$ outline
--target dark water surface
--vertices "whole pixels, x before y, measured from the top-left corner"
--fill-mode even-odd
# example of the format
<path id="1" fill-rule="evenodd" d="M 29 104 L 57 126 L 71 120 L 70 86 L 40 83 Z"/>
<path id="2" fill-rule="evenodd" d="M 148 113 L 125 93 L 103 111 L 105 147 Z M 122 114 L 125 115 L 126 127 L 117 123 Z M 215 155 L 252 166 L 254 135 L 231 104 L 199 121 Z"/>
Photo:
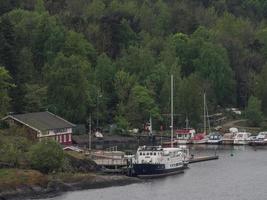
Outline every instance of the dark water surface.
<path id="1" fill-rule="evenodd" d="M 262 200 L 267 199 L 267 147 L 260 147 L 256 149 L 249 146 L 240 146 L 236 147 L 228 146 L 200 146 L 198 147 L 193 147 L 192 151 L 196 155 L 209 155 L 214 154 L 214 150 L 220 156 L 219 160 L 191 164 L 189 169 L 183 174 L 176 175 L 163 178 L 150 180 L 143 183 L 133 184 L 124 186 L 112 187 L 100 189 L 95 189 L 82 191 L 70 192 L 58 197 L 52 198 L 54 200 L 121 200 L 172 200 L 176 199 L 185 200 Z"/>

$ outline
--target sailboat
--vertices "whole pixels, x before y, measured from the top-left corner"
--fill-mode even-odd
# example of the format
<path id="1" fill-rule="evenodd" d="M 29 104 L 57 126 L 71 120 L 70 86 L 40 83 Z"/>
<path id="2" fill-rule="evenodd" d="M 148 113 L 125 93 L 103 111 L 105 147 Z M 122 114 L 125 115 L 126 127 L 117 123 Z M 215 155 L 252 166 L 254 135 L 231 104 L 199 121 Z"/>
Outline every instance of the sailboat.
<path id="1" fill-rule="evenodd" d="M 208 111 L 206 101 L 206 94 L 204 91 L 203 100 L 203 122 L 204 120 L 203 125 L 203 133 L 199 133 L 195 134 L 195 137 L 194 135 L 192 142 L 193 140 L 193 144 L 206 144 L 208 140 L 207 131 L 206 133 L 207 126 L 206 128 L 207 124 L 207 120 L 208 121 L 209 131 L 210 129 L 210 125 L 208 115 Z"/>
<path id="2" fill-rule="evenodd" d="M 176 147 L 173 147 L 173 74 L 171 77 L 171 127 L 171 147 L 164 148 L 160 146 L 142 146 L 138 148 L 135 156 L 132 161 L 134 174 L 138 177 L 143 178 L 150 178 L 169 175 L 173 174 L 182 173 L 187 164 L 187 158 L 184 149 Z"/>

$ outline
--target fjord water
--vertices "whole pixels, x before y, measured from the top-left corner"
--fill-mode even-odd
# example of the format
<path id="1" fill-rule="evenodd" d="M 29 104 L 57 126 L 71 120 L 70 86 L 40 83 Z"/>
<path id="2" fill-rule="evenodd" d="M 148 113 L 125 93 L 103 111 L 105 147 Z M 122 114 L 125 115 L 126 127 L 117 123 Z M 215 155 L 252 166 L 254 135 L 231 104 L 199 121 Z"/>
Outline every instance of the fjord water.
<path id="1" fill-rule="evenodd" d="M 236 200 L 257 200 L 266 199 L 267 192 L 266 188 L 267 174 L 267 147 L 258 147 L 256 148 L 248 146 L 200 146 L 198 147 L 192 147 L 192 152 L 196 155 L 213 155 L 215 150 L 220 158 L 217 160 L 199 163 L 191 164 L 189 169 L 183 174 L 156 179 L 146 181 L 142 183 L 113 187 L 72 192 L 66 193 L 60 196 L 51 199 L 56 200 L 75 200 L 79 199 L 84 200 L 89 200 L 93 199 L 100 200 L 117 200 L 121 199 L 134 200 L 167 200 L 171 199 L 192 200 L 223 200 L 227 199 Z"/>

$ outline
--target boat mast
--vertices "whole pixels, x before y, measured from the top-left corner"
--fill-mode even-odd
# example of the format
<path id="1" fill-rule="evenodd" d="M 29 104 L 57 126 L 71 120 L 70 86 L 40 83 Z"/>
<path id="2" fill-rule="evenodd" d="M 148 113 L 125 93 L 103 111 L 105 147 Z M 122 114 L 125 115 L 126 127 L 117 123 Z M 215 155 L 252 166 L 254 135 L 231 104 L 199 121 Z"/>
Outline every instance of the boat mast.
<path id="1" fill-rule="evenodd" d="M 204 123 L 204 128 L 203 126 L 204 130 L 203 132 L 205 136 L 206 134 L 206 94 L 204 91 L 204 103 L 203 107 L 204 109 L 203 113 Z"/>
<path id="2" fill-rule="evenodd" d="M 171 147 L 173 147 L 173 75 L 171 75 Z"/>
<path id="3" fill-rule="evenodd" d="M 152 135 L 152 130 L 153 132 L 152 125 L 152 118 L 150 113 L 150 120 L 149 124 L 150 122 L 150 126 L 149 130 L 151 135 Z"/>
<path id="4" fill-rule="evenodd" d="M 206 103 L 206 113 L 208 125 L 209 130 L 208 128 L 209 134 L 211 131 L 210 122 L 208 109 L 207 102 Z M 205 97 L 205 99 L 206 99 L 206 98 Z"/>

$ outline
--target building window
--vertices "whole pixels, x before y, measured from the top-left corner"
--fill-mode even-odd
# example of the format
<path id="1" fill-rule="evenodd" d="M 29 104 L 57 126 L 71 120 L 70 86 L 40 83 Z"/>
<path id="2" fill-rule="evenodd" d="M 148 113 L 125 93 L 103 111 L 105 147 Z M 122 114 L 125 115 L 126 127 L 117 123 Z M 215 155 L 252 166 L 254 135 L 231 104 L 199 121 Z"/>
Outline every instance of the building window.
<path id="1" fill-rule="evenodd" d="M 62 137 L 64 136 L 60 135 L 59 136 L 59 142 L 62 143 Z"/>
<path id="2" fill-rule="evenodd" d="M 54 133 L 58 133 L 67 132 L 67 129 L 66 128 L 62 128 L 60 129 L 56 129 L 55 128 Z"/>
<path id="3" fill-rule="evenodd" d="M 71 134 L 69 134 L 69 142 L 71 142 Z"/>
<path id="4" fill-rule="evenodd" d="M 63 135 L 64 140 L 63 138 L 65 144 L 66 140 L 66 135 Z"/>

